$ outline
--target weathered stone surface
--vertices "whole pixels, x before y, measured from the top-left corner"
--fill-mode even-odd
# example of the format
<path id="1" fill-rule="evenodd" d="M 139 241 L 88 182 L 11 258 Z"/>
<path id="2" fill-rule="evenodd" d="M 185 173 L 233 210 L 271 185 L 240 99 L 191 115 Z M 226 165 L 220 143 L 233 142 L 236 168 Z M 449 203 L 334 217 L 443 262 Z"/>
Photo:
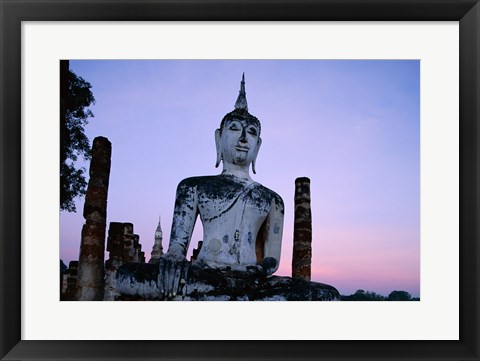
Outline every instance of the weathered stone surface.
<path id="1" fill-rule="evenodd" d="M 61 300 L 65 300 L 65 296 L 68 285 L 68 281 L 67 280 L 69 276 L 68 271 L 68 269 L 66 272 L 62 273 L 61 272 L 60 287 Z"/>
<path id="2" fill-rule="evenodd" d="M 223 174 L 216 176 L 193 177 L 184 180 L 178 185 L 169 252 L 178 250 L 184 257 L 195 219 L 199 213 L 202 222 L 204 231 L 203 244 L 197 257 L 213 267 L 228 265 L 234 268 L 242 269 L 259 261 L 257 253 L 256 243 L 260 238 L 263 244 L 267 238 L 269 255 L 279 261 L 280 254 L 281 234 L 283 223 L 283 201 L 279 195 L 258 183 L 229 174 Z"/>
<path id="3" fill-rule="evenodd" d="M 104 293 L 104 256 L 106 223 L 107 201 L 108 190 L 111 161 L 111 144 L 107 138 L 101 137 L 94 138 L 92 149 L 92 156 L 89 173 L 90 177 L 88 185 L 83 213 L 86 222 L 82 229 L 82 236 L 80 250 L 77 287 L 77 299 L 82 301 L 93 300 L 102 300 Z"/>
<path id="4" fill-rule="evenodd" d="M 116 222 L 110 222 L 108 233 L 107 246 L 107 250 L 109 253 L 109 259 L 117 259 L 122 260 L 123 258 L 124 244 L 123 246 L 124 227 L 124 223 Z"/>
<path id="5" fill-rule="evenodd" d="M 159 269 L 157 264 L 151 263 L 126 263 L 120 267 L 116 273 L 116 288 L 118 292 L 117 300 L 154 300 L 160 298 L 160 292 L 157 286 L 158 272 Z"/>
<path id="6" fill-rule="evenodd" d="M 312 238 L 312 221 L 310 199 L 310 179 L 305 177 L 295 179 L 295 208 L 293 251 L 292 262 L 292 278 L 310 281 L 311 277 L 311 262 L 312 252 L 311 248 Z"/>
<path id="7" fill-rule="evenodd" d="M 124 223 L 116 222 L 110 222 L 107 241 L 107 250 L 109 253 L 109 258 L 105 264 L 105 285 L 104 300 L 107 301 L 113 300 L 120 294 L 116 291 L 115 276 L 118 269 L 123 263 L 124 246 L 123 242 L 124 232 Z"/>
<path id="8" fill-rule="evenodd" d="M 77 285 L 78 265 L 78 261 L 70 261 L 68 269 L 63 276 L 63 283 L 61 295 L 61 301 L 71 301 L 76 299 Z"/>
<path id="9" fill-rule="evenodd" d="M 134 235 L 133 241 L 134 253 L 133 262 L 140 262 L 140 254 L 142 247 L 142 246 L 139 242 L 139 237 L 138 235 Z"/>
<path id="10" fill-rule="evenodd" d="M 189 268 L 187 280 L 181 295 L 173 298 L 174 300 L 207 301 L 232 300 L 241 301 L 272 301 L 276 300 L 291 301 L 328 301 L 339 300 L 340 295 L 336 289 L 330 285 L 285 277 L 272 276 L 268 277 L 260 277 L 254 274 L 229 270 L 218 270 L 193 266 Z M 165 300 L 157 285 L 158 269 L 154 264 L 129 263 L 120 267 L 117 273 L 117 288 L 120 293 L 118 300 Z"/>

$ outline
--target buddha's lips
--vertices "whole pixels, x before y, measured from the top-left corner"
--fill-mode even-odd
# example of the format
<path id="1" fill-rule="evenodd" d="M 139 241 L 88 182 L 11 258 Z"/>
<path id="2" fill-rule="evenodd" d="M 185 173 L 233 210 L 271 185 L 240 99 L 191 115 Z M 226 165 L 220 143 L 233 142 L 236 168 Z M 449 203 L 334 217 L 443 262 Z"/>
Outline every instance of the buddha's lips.
<path id="1" fill-rule="evenodd" d="M 249 148 L 248 147 L 236 146 L 235 149 L 239 151 L 241 151 L 248 152 Z"/>

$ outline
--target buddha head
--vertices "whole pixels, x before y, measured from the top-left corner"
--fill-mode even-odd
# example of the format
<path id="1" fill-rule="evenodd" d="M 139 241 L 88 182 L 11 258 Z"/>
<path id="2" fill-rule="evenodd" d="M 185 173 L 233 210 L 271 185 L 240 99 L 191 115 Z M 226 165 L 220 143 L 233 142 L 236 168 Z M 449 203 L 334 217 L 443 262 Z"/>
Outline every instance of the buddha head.
<path id="1" fill-rule="evenodd" d="M 220 127 L 215 132 L 216 151 L 217 151 L 216 167 L 218 167 L 221 161 L 228 164 L 232 164 L 242 167 L 249 167 L 252 163 L 252 171 L 256 174 L 255 163 L 262 141 L 260 137 L 261 128 L 260 121 L 254 116 L 249 113 L 246 99 L 244 75 L 242 77 L 240 92 L 233 111 L 225 115 L 221 122 Z"/>

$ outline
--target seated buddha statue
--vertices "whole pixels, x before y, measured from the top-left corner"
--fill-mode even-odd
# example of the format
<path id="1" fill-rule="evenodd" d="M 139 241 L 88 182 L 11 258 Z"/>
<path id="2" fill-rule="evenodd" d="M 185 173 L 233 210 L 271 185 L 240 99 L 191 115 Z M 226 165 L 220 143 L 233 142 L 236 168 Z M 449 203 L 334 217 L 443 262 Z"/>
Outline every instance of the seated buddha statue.
<path id="1" fill-rule="evenodd" d="M 222 163 L 222 171 L 219 175 L 190 177 L 181 181 L 177 187 L 172 226 L 168 250 L 160 259 L 158 287 L 163 295 L 168 298 L 176 297 L 180 284 L 185 283 L 186 271 L 186 258 L 196 221 L 199 216 L 203 226 L 203 244 L 195 261 L 197 265 L 208 269 L 231 270 L 235 272 L 251 273 L 266 277 L 274 273 L 279 266 L 284 215 L 284 207 L 283 200 L 278 194 L 253 180 L 250 175 L 250 166 L 256 174 L 255 164 L 262 143 L 260 121 L 248 112 L 245 88 L 245 80 L 243 74 L 240 89 L 234 110 L 223 117 L 219 128 L 215 130 L 216 158 L 216 168 Z"/>

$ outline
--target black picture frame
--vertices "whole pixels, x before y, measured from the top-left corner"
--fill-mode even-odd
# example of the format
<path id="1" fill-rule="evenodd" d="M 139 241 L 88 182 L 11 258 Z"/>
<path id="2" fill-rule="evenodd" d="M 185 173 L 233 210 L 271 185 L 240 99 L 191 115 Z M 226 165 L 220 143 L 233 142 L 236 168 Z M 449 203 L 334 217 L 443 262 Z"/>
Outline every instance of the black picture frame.
<path id="1" fill-rule="evenodd" d="M 0 357 L 5 360 L 253 360 L 373 360 L 377 359 L 414 360 L 480 360 L 479 343 L 479 289 L 479 229 L 478 225 L 479 193 L 479 128 L 480 6 L 477 0 L 232 0 L 127 0 L 123 1 L 89 0 L 0 0 L 1 24 L 1 70 L 0 173 L 1 177 L 0 200 Z M 93 21 L 169 21 L 174 20 L 197 21 L 242 21 L 459 21 L 460 35 L 460 304 L 460 341 L 204 341 L 21 341 L 21 334 L 21 129 L 21 21 Z M 263 328 L 268 332 L 268 325 L 258 324 Z"/>

